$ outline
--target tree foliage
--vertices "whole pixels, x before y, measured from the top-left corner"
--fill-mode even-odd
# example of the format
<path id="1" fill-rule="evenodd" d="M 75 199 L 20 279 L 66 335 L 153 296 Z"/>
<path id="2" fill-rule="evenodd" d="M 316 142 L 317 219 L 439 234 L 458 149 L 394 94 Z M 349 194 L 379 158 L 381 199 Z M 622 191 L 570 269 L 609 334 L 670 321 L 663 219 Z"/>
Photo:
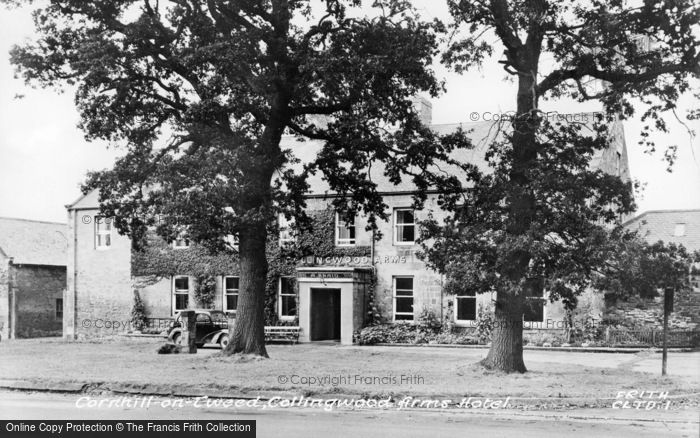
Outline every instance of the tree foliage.
<path id="1" fill-rule="evenodd" d="M 650 244 L 639 235 L 631 233 L 611 241 L 609 254 L 606 261 L 593 281 L 593 286 L 597 289 L 605 292 L 606 301 L 613 302 L 633 297 L 652 298 L 658 296 L 660 290 L 670 289 L 679 290 L 689 287 L 692 266 L 700 260 L 700 252 L 690 252 L 682 245 L 660 241 Z"/>
<path id="2" fill-rule="evenodd" d="M 574 307 L 577 294 L 591 281 L 595 267 L 603 263 L 608 230 L 621 215 L 633 211 L 630 184 L 591 166 L 593 157 L 607 151 L 613 122 L 633 115 L 636 109 L 642 107 L 642 120 L 648 122 L 642 133 L 645 149 L 654 150 L 651 130 L 668 130 L 663 113 L 674 113 L 679 95 L 689 90 L 692 80 L 700 71 L 697 35 L 700 12 L 692 0 L 640 1 L 637 6 L 621 0 L 608 1 L 592 0 L 571 2 L 500 0 L 479 1 L 449 0 L 449 8 L 454 21 L 448 50 L 444 54 L 443 61 L 459 72 L 478 67 L 500 51 L 503 70 L 517 83 L 515 114 L 488 148 L 489 170 L 468 175 L 473 187 L 461 200 L 444 206 L 455 213 L 443 224 L 429 219 L 424 228 L 425 253 L 431 265 L 449 275 L 449 285 L 457 291 L 497 292 L 495 314 L 498 322 L 492 347 L 483 365 L 509 372 L 526 370 L 522 357 L 522 316 L 527 296 L 539 295 L 544 286 L 552 299 L 562 299 L 567 306 Z M 600 101 L 605 111 L 589 133 L 570 123 L 552 123 L 540 107 L 541 101 L 562 98 Z M 675 150 L 669 146 L 667 156 L 672 162 Z"/>
<path id="3" fill-rule="evenodd" d="M 127 149 L 112 169 L 91 174 L 83 190 L 99 189 L 102 214 L 114 217 L 117 229 L 140 241 L 150 226 L 169 241 L 180 233 L 215 250 L 225 250 L 224 236 L 239 236 L 241 283 L 238 319 L 227 351 L 266 354 L 263 343 L 264 292 L 267 267 L 265 252 L 267 228 L 279 212 L 303 220 L 308 175 L 320 171 L 337 197 L 336 206 L 353 211 L 364 210 L 373 222 L 386 216 L 386 206 L 367 172 L 371 162 L 384 161 L 386 175 L 395 183 L 408 176 L 420 191 L 438 179 L 447 186 L 458 184 L 454 177 L 437 175 L 427 169 L 434 159 L 449 160 L 450 149 L 464 144 L 464 138 L 451 136 L 444 141 L 420 122 L 411 99 L 422 92 L 435 96 L 443 89 L 431 70 L 440 24 L 422 22 L 406 0 L 378 0 L 366 14 L 358 0 L 246 0 L 236 1 L 214 0 L 51 0 L 34 13 L 38 39 L 12 51 L 12 61 L 26 81 L 43 86 L 77 85 L 75 100 L 86 137 L 118 142 Z M 323 145 L 310 162 L 300 166 L 293 152 L 280 147 L 285 133 L 304 139 L 323 140 Z M 420 202 L 426 197 L 419 193 L 415 201 Z"/>

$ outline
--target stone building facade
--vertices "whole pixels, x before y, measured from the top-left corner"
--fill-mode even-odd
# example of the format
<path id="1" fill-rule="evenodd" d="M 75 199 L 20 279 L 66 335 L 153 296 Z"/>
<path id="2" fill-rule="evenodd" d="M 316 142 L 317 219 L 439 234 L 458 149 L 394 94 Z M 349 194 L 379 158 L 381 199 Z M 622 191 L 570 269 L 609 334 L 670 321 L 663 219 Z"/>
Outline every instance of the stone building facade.
<path id="1" fill-rule="evenodd" d="M 7 218 L 0 218 L 0 337 L 5 338 L 24 338 L 50 336 L 61 336 L 64 310 L 63 295 L 66 289 L 66 235 L 65 224 Z"/>
<path id="2" fill-rule="evenodd" d="M 626 228 L 637 233 L 649 243 L 663 242 L 681 244 L 690 252 L 700 251 L 700 208 L 689 210 L 658 210 L 645 212 L 623 223 Z M 672 329 L 700 331 L 700 264 L 692 268 L 690 275 L 690 288 L 675 292 L 674 299 L 673 311 L 669 319 L 669 325 Z M 619 319 L 637 327 L 661 329 L 663 320 L 663 295 L 652 299 L 645 299 L 634 297 L 624 302 L 620 302 L 607 309 L 607 313 L 615 316 Z"/>
<path id="3" fill-rule="evenodd" d="M 383 167 L 379 163 L 372 168 L 370 177 L 376 182 L 387 206 L 388 221 L 378 223 L 380 239 L 366 228 L 366 218 L 357 216 L 351 225 L 336 217 L 334 243 L 337 250 L 367 248 L 361 255 L 326 257 L 308 257 L 297 261 L 294 271 L 279 279 L 276 308 L 279 321 L 300 324 L 302 341 L 336 339 L 345 344 L 352 343 L 353 333 L 366 323 L 367 306 L 371 298 L 385 322 L 415 321 L 422 312 L 431 312 L 440 319 L 452 313 L 455 325 L 465 327 L 473 326 L 481 310 L 490 307 L 493 298 L 489 293 L 468 297 L 446 296 L 441 275 L 429 269 L 418 256 L 418 223 L 430 214 L 438 220 L 445 214 L 438 206 L 436 194 L 430 194 L 422 211 L 412 210 L 412 194 L 415 189 L 410 183 L 392 184 L 383 174 Z M 98 195 L 94 191 L 68 206 L 70 234 L 67 301 L 76 312 L 66 318 L 65 336 L 88 336 L 112 330 L 94 327 L 94 320 L 128 321 L 133 299 L 132 289 L 138 289 L 151 317 L 171 317 L 185 305 L 193 308 L 195 282 L 191 276 L 176 274 L 148 282 L 138 277 L 132 277 L 130 241 L 107 225 L 97 225 Z M 458 152 L 457 160 L 468 161 L 487 171 L 484 155 L 488 145 L 494 138 L 493 121 L 432 126 L 438 133 L 450 133 L 461 127 L 472 137 L 475 148 Z M 622 128 L 616 123 L 611 132 L 611 146 L 594 157 L 594 166 L 629 180 L 626 150 Z M 541 301 L 541 308 L 526 318 L 526 327 L 541 330 L 559 330 L 563 328 L 564 311 L 561 303 Z M 218 272 L 212 307 L 229 311 L 237 293 L 237 278 L 235 272 Z M 309 181 L 311 191 L 307 198 L 307 208 L 312 211 L 328 210 L 333 197 L 321 175 L 313 175 Z M 293 137 L 283 138 L 283 148 L 290 148 L 301 164 L 311 161 L 322 144 L 311 140 L 301 143 Z M 280 246 L 292 239 L 284 230 L 286 225 L 281 222 Z M 109 245 L 99 236 L 110 232 Z M 420 108 L 429 119 L 429 104 Z"/>

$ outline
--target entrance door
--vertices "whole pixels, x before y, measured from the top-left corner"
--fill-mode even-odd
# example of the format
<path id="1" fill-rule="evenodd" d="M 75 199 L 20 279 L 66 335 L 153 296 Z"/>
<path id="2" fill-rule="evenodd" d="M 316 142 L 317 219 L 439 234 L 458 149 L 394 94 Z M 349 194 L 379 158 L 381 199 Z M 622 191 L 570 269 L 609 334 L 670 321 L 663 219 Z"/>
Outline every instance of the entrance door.
<path id="1" fill-rule="evenodd" d="M 311 302 L 310 341 L 331 340 L 340 340 L 340 303 L 341 293 L 340 289 L 310 288 Z"/>

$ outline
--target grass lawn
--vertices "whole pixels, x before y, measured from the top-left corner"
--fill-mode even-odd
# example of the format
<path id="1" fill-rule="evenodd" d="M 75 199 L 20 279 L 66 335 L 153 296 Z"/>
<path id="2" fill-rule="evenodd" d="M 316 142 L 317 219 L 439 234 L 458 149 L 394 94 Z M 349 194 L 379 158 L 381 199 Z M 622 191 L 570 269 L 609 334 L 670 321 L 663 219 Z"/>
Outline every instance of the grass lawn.
<path id="1" fill-rule="evenodd" d="M 136 386 L 173 384 L 216 391 L 234 390 L 253 393 L 260 390 L 278 390 L 308 395 L 333 393 L 372 396 L 401 395 L 441 397 L 456 399 L 466 396 L 481 397 L 507 397 L 567 399 L 576 405 L 609 406 L 620 390 L 668 391 L 670 396 L 700 392 L 700 376 L 692 373 L 661 378 L 661 374 L 635 371 L 637 364 L 651 360 L 648 354 L 574 353 L 539 351 L 525 351 L 525 359 L 529 373 L 510 375 L 486 371 L 475 364 L 488 352 L 483 349 L 400 347 L 361 347 L 307 344 L 267 346 L 271 359 L 244 357 L 223 357 L 216 349 L 202 349 L 195 355 L 159 355 L 155 352 L 161 341 L 132 341 L 68 342 L 57 339 L 3 341 L 0 345 L 0 379 L 21 379 L 39 381 L 85 381 L 93 383 L 122 383 Z M 674 363 L 698 362 L 700 353 L 679 353 L 670 357 L 670 369 L 674 370 Z M 698 406 L 698 395 L 678 401 L 680 405 Z"/>

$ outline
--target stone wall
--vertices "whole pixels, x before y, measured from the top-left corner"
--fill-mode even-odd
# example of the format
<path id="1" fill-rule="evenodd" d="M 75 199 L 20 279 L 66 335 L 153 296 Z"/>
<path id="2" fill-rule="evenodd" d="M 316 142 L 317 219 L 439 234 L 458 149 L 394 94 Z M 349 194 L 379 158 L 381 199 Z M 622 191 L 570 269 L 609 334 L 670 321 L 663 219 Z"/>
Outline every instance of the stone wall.
<path id="1" fill-rule="evenodd" d="M 64 337 L 72 339 L 118 334 L 127 329 L 133 304 L 133 291 L 130 271 L 131 241 L 128 237 L 119 235 L 114 229 L 111 236 L 112 242 L 110 248 L 97 248 L 95 244 L 95 217 L 98 213 L 97 209 L 69 210 L 68 287 L 64 304 Z"/>
<path id="2" fill-rule="evenodd" d="M 17 338 L 25 338 L 51 336 L 62 336 L 62 314 L 57 312 L 57 300 L 62 299 L 66 285 L 66 267 L 53 266 L 12 265 L 11 269 L 13 280 L 13 285 L 15 300 L 16 321 L 15 332 Z"/>
<path id="3" fill-rule="evenodd" d="M 619 325 L 630 328 L 645 329 L 661 329 L 663 325 L 663 295 L 652 299 L 633 297 L 625 301 L 619 301 L 606 309 L 606 318 L 612 321 L 617 321 Z M 674 306 L 673 311 L 669 317 L 669 328 L 676 330 L 689 330 L 700 331 L 700 292 L 691 289 L 677 292 L 674 297 Z"/>
<path id="4" fill-rule="evenodd" d="M 10 323 L 10 305 L 9 282 L 9 259 L 0 254 L 0 339 L 9 339 Z"/>

